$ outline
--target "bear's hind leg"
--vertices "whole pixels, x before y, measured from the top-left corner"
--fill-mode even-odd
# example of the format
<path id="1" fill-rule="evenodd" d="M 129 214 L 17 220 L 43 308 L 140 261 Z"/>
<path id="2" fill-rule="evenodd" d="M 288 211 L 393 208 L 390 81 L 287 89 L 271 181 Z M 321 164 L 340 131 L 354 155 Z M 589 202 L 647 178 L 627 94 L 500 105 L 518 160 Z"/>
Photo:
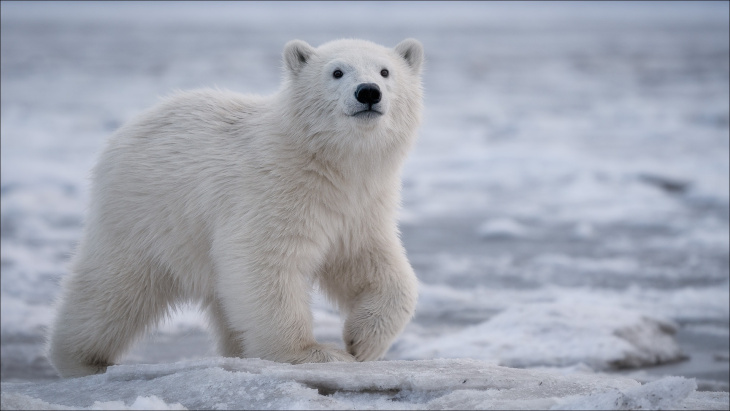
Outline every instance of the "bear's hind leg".
<path id="1" fill-rule="evenodd" d="M 107 366 L 112 365 L 146 329 L 155 324 L 166 314 L 177 296 L 177 285 L 168 272 L 153 264 L 135 263 L 100 264 L 81 260 L 66 281 L 57 314 L 51 329 L 47 355 L 54 367 L 62 377 L 75 377 L 105 372 Z"/>
<path id="2" fill-rule="evenodd" d="M 216 339 L 218 351 L 223 357 L 237 357 L 241 358 L 244 356 L 243 351 L 243 342 L 242 333 L 234 331 L 224 313 L 219 301 L 215 300 L 209 304 L 208 313 L 211 320 L 211 327 Z"/>

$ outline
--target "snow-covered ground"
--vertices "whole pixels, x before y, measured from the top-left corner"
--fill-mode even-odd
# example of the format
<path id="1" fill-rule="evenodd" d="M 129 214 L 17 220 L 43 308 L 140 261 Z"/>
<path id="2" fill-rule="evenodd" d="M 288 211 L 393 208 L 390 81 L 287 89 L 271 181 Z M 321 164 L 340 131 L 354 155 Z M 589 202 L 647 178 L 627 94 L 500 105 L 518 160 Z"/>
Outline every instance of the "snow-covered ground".
<path id="1" fill-rule="evenodd" d="M 51 383 L 27 384 L 17 383 L 12 385 L 12 392 L 2 392 L 3 409 L 72 409 L 62 404 L 74 404 L 74 408 L 101 409 L 420 409 L 656 409 L 727 409 L 727 393 L 697 392 L 695 381 L 679 377 L 668 377 L 643 385 L 633 379 L 580 372 L 562 373 L 552 371 L 506 368 L 474 360 L 442 360 L 288 365 L 253 359 L 219 358 L 180 362 L 170 365 L 123 365 L 110 368 L 106 374 Z"/>
<path id="2" fill-rule="evenodd" d="M 1 154 L 1 290 L 2 408 L 176 409 L 187 408 L 562 408 L 728 408 L 730 193 L 728 2 L 681 2 L 447 3 L 430 2 L 214 3 L 2 3 L 0 116 Z M 88 196 L 88 173 L 107 136 L 119 125 L 175 89 L 215 86 L 248 93 L 273 93 L 280 84 L 280 52 L 285 42 L 298 37 L 315 45 L 339 37 L 360 37 L 391 46 L 408 36 L 421 39 L 427 51 L 425 114 L 419 141 L 405 168 L 401 225 L 404 243 L 422 284 L 416 317 L 380 363 L 293 366 L 216 357 L 206 336 L 203 317 L 193 307 L 180 313 L 105 374 L 76 380 L 57 380 L 42 354 L 43 334 L 53 315 L 52 302 L 81 228 Z M 314 304 L 317 339 L 340 345 L 341 319 L 319 295 Z"/>

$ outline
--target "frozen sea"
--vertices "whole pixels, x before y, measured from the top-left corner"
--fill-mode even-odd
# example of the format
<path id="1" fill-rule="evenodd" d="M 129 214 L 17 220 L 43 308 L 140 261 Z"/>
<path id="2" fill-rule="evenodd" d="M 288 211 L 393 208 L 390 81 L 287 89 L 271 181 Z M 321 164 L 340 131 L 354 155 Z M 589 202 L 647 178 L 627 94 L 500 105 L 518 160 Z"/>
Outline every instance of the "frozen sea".
<path id="1" fill-rule="evenodd" d="M 728 2 L 459 2 L 294 2 L 35 3 L 1 2 L 0 117 L 1 157 L 1 372 L 3 409 L 231 409 L 250 408 L 501 409 L 618 409 L 651 408 L 728 409 L 730 292 L 730 151 L 729 138 L 730 72 Z M 407 37 L 419 38 L 426 50 L 424 122 L 403 173 L 402 239 L 422 285 L 416 316 L 380 363 L 291 365 L 216 357 L 197 307 L 184 309 L 138 345 L 106 374 L 70 380 L 59 380 L 43 355 L 44 332 L 53 317 L 53 302 L 82 227 L 88 197 L 89 171 L 108 136 L 120 125 L 175 90 L 212 86 L 257 95 L 276 92 L 281 78 L 281 51 L 286 42 L 297 37 L 314 45 L 342 37 L 365 38 L 390 47 Z M 340 344 L 340 315 L 319 296 L 314 297 L 315 334 L 320 341 Z"/>

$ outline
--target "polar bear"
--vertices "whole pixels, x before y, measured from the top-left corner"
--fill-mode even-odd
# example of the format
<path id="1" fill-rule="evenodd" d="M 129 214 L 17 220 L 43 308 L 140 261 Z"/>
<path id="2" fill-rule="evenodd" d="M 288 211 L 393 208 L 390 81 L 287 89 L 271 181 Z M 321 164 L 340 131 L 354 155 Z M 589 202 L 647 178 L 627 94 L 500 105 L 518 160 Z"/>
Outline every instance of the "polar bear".
<path id="1" fill-rule="evenodd" d="M 284 79 L 279 92 L 267 98 L 217 90 L 179 92 L 119 129 L 110 139 L 94 169 L 89 210 L 83 236 L 64 282 L 48 344 L 48 358 L 61 376 L 72 377 L 104 372 L 142 335 L 181 302 L 199 301 L 208 313 L 221 355 L 258 358 L 289 363 L 378 360 L 414 314 L 418 283 L 399 238 L 396 219 L 400 198 L 400 172 L 405 158 L 415 139 L 422 111 L 421 67 L 424 59 L 422 44 L 408 38 L 392 49 L 355 39 L 333 41 L 315 48 L 298 39 L 287 43 L 283 51 Z M 345 315 L 343 335 L 346 351 L 318 343 L 313 337 L 310 292 L 317 284 Z"/>

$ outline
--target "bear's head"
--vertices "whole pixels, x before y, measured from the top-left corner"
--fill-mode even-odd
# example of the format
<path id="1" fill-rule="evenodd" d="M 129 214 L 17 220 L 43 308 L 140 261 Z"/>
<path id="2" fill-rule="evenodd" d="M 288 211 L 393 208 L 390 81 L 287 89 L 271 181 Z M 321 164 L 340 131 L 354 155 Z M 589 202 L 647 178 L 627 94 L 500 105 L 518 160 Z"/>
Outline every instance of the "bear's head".
<path id="1" fill-rule="evenodd" d="M 296 118 L 295 122 L 311 137 L 317 134 L 344 135 L 359 138 L 366 134 L 390 140 L 399 140 L 412 137 L 418 125 L 422 108 L 421 68 L 424 58 L 423 46 L 416 40 L 408 38 L 391 49 L 363 40 L 348 39 L 332 41 L 315 48 L 300 40 L 293 40 L 286 44 L 283 55 L 285 66 L 284 98 L 288 100 L 289 114 Z"/>

